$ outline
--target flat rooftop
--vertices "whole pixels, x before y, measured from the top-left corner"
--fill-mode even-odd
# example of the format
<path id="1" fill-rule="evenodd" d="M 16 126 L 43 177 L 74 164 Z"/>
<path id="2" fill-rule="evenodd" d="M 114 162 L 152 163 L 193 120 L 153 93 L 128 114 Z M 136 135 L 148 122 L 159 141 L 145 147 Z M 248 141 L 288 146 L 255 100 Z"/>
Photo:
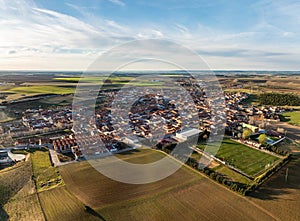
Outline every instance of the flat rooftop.
<path id="1" fill-rule="evenodd" d="M 202 132 L 201 130 L 193 128 L 189 129 L 187 129 L 183 131 L 178 133 L 178 134 L 188 137 L 195 135 L 196 135 Z"/>

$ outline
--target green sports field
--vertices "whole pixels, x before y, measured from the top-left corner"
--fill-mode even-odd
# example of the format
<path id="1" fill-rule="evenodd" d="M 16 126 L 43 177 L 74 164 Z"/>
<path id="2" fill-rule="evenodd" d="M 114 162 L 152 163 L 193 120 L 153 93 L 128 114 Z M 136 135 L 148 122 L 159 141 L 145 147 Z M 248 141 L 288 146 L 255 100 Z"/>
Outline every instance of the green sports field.
<path id="1" fill-rule="evenodd" d="M 216 156 L 218 158 L 227 162 L 250 176 L 255 176 L 266 169 L 268 165 L 275 163 L 279 158 L 273 155 L 268 154 L 252 148 L 232 140 L 225 138 L 222 143 L 220 148 Z M 205 150 L 209 153 L 209 149 L 214 147 L 213 143 L 207 146 L 209 147 Z M 203 144 L 198 146 L 200 149 L 204 149 L 205 147 Z"/>

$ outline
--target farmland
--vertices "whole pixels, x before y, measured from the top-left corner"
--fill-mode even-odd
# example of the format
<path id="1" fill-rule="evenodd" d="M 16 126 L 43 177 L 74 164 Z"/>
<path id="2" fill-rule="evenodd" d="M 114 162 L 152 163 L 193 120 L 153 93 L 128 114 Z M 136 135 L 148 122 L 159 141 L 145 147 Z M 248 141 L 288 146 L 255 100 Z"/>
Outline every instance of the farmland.
<path id="1" fill-rule="evenodd" d="M 32 180 L 27 183 L 24 186 L 16 195 L 12 197 L 4 207 L 4 209 L 9 217 L 10 220 L 14 220 L 19 221 L 23 220 L 24 221 L 30 220 L 43 221 L 44 219 L 40 204 L 39 205 L 38 197 L 35 191 L 35 187 L 33 182 Z"/>
<path id="2" fill-rule="evenodd" d="M 250 200 L 257 205 L 267 210 L 276 216 L 280 220 L 299 220 L 300 214 L 299 206 L 300 202 L 300 178 L 299 174 L 300 166 L 300 155 L 295 155 L 290 162 L 281 169 L 278 173 L 273 176 L 257 190 L 250 194 Z"/>
<path id="3" fill-rule="evenodd" d="M 244 145 L 232 140 L 225 138 L 222 143 L 220 148 L 216 156 L 217 157 L 227 162 L 250 176 L 255 176 L 264 171 L 267 166 L 272 164 L 280 159 L 275 156 L 271 155 L 254 149 L 250 147 Z M 214 148 L 214 143 L 212 143 L 208 145 L 206 150 L 208 153 L 210 148 Z M 204 145 L 198 145 L 199 148 L 204 150 L 206 146 Z"/>
<path id="4" fill-rule="evenodd" d="M 103 90 L 104 89 L 119 88 L 125 86 L 148 87 L 159 87 L 164 85 L 164 82 L 158 81 L 152 81 L 148 79 L 136 79 L 131 76 L 112 76 L 108 78 L 104 76 L 98 77 L 83 77 L 83 78 L 75 76 L 69 77 L 57 77 L 51 78 L 51 76 L 47 76 L 49 77 L 48 81 L 37 82 L 31 79 L 23 79 L 29 81 L 20 82 L 20 84 L 1 88 L 1 94 L 5 94 L 8 96 L 4 99 L 7 101 L 12 101 L 30 98 L 35 96 L 48 95 L 61 95 L 74 94 L 76 87 L 79 81 L 82 87 L 86 87 L 88 89 L 89 86 L 102 85 Z"/>
<path id="5" fill-rule="evenodd" d="M 59 169 L 66 184 L 66 188 L 80 199 L 84 203 L 92 207 L 106 220 L 205 220 L 230 220 L 234 219 L 239 220 L 251 220 L 255 219 L 272 220 L 271 216 L 257 208 L 255 205 L 249 204 L 247 199 L 237 195 L 208 179 L 196 172 L 184 166 L 174 174 L 163 180 L 153 183 L 141 185 L 125 184 L 110 179 L 104 176 L 97 171 L 86 162 L 80 162 L 82 163 L 66 165 Z M 164 154 L 150 150 L 141 150 L 141 151 L 123 155 L 119 155 L 120 158 L 132 161 L 134 159 L 134 163 L 144 162 L 145 156 L 151 162 L 150 158 L 159 158 L 164 156 Z M 254 209 L 257 212 L 253 213 Z"/>
<path id="6" fill-rule="evenodd" d="M 178 186 L 190 185 L 203 177 L 194 176 L 192 172 L 185 167 L 168 178 L 158 182 L 144 185 L 124 184 L 120 185 L 120 183 L 107 178 L 102 175 L 87 162 L 80 162 L 82 163 L 63 166 L 60 168 L 60 172 L 68 189 L 82 200 L 86 204 L 97 208 L 109 204 L 113 204 L 120 201 L 129 200 L 139 197 L 144 197 L 162 189 L 166 190 L 174 188 Z M 118 157 L 132 163 L 146 163 L 151 162 L 166 155 L 162 153 L 154 152 L 151 150 L 143 150 L 139 151 L 136 151 L 129 154 L 118 155 Z M 99 187 L 106 190 L 104 191 L 99 191 Z M 94 191 L 98 192 L 96 195 Z"/>
<path id="7" fill-rule="evenodd" d="M 85 206 L 73 195 L 67 191 L 65 187 L 57 187 L 57 188 L 41 192 L 39 195 L 42 207 L 45 212 L 45 217 L 46 215 L 47 220 L 52 221 L 62 220 L 60 221 L 68 220 L 80 221 L 83 220 L 88 221 L 97 220 L 101 220 L 101 217 L 95 212 L 93 213 L 85 209 Z"/>
<path id="8" fill-rule="evenodd" d="M 75 87 L 67 87 L 53 86 L 45 85 L 41 85 L 39 86 L 22 86 L 13 88 L 8 91 L 8 92 L 20 94 L 20 93 L 23 94 L 69 94 L 74 93 L 75 89 Z"/>
<path id="9" fill-rule="evenodd" d="M 300 164 L 299 158 L 295 158 L 288 164 L 289 172 L 288 184 L 284 182 L 285 168 L 275 175 L 260 189 L 249 197 L 243 197 L 225 188 L 186 166 L 181 167 L 177 172 L 163 180 L 154 183 L 139 185 L 120 183 L 104 176 L 94 169 L 87 161 L 66 165 L 59 168 L 59 172 L 64 180 L 65 185 L 48 186 L 44 189 L 40 188 L 38 193 L 40 204 L 35 191 L 31 170 L 30 161 L 25 162 L 9 170 L 5 169 L 0 175 L 0 183 L 2 187 L 4 181 L 7 187 L 0 189 L 6 198 L 1 204 L 0 215 L 1 219 L 8 216 L 13 220 L 44 220 L 43 211 L 47 220 L 108 220 L 199 220 L 261 220 L 288 219 L 288 217 L 298 217 L 299 213 L 297 209 L 299 193 L 299 181 L 297 173 Z M 47 150 L 31 151 L 34 177 L 39 182 L 45 182 L 47 176 L 52 179 L 53 173 L 47 170 L 55 171 L 56 176 L 59 175 L 57 169 L 51 167 Z M 115 155 L 120 159 L 137 164 L 154 162 L 167 155 L 163 153 L 148 149 L 140 149 Z M 242 178 L 237 174 L 232 175 L 228 168 L 220 165 L 212 169 L 218 172 L 225 174 L 238 180 Z M 43 172 L 45 179 L 40 179 Z M 289 208 L 287 211 L 282 205 Z M 7 191 L 14 188 L 13 192 Z M 292 201 L 286 201 L 291 197 Z M 28 176 L 20 176 L 26 174 Z"/>
<path id="10" fill-rule="evenodd" d="M 59 77 L 53 78 L 54 81 L 63 82 L 74 82 L 76 83 L 80 81 L 80 82 L 95 83 L 103 83 L 103 80 L 105 80 L 108 78 L 110 81 L 116 83 L 130 81 L 134 79 L 133 77 L 125 76 L 119 77 L 113 76 L 115 77 L 110 76 L 109 79 L 108 76 L 96 77 L 97 76 L 93 77 L 82 77 L 84 78 L 78 77 Z"/>
<path id="11" fill-rule="evenodd" d="M 31 178 L 32 176 L 32 172 L 30 160 L 25 162 L 21 162 L 10 168 L 5 169 L 0 172 L 0 220 L 7 220 L 9 217 L 9 220 L 22 221 L 32 220 L 43 221 L 44 217 L 39 203 L 35 189 L 34 183 Z"/>

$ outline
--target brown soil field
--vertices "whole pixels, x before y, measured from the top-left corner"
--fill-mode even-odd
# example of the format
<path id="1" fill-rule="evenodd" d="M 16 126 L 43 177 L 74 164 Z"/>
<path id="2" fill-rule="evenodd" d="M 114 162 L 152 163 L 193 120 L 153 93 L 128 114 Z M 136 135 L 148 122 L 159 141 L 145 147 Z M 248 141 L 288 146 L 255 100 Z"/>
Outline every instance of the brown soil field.
<path id="1" fill-rule="evenodd" d="M 21 162 L 11 167 L 4 169 L 0 171 L 0 220 L 24 221 L 30 220 L 43 221 L 44 218 L 37 196 L 34 183 L 32 179 L 32 170 L 30 160 L 25 162 Z"/>
<path id="2" fill-rule="evenodd" d="M 78 197 L 82 202 L 95 208 L 104 207 L 102 206 L 112 205 L 121 201 L 129 200 L 141 197 L 151 196 L 153 194 L 162 191 L 167 191 L 175 188 L 179 186 L 187 186 L 197 182 L 204 177 L 200 176 L 196 176 L 193 171 L 185 167 L 184 167 L 169 177 L 158 182 L 143 185 L 125 184 L 110 179 L 101 174 L 96 170 L 86 161 L 75 164 L 71 164 L 60 167 L 60 172 L 69 191 Z M 139 163 L 143 161 L 151 162 L 150 157 L 161 158 L 164 156 L 162 153 L 146 150 L 139 152 L 135 152 L 131 154 L 125 154 L 119 155 L 119 157 L 132 163 Z"/>
<path id="3" fill-rule="evenodd" d="M 92 207 L 106 220 L 156 220 L 241 220 L 276 220 L 277 218 L 261 207 L 254 204 L 245 197 L 239 195 L 214 182 L 195 171 L 184 166 L 174 174 L 163 180 L 153 183 L 141 185 L 127 184 L 121 183 L 110 179 L 101 174 L 90 166 L 88 162 L 81 162 L 67 165 L 60 168 L 61 174 L 66 184 L 66 188 L 83 202 Z M 141 158 L 145 157 L 145 152 L 141 151 L 141 153 L 132 153 L 136 163 L 139 154 L 143 155 Z M 154 154 L 148 151 L 149 156 Z M 160 155 L 160 152 L 154 152 Z"/>
<path id="4" fill-rule="evenodd" d="M 295 220 L 295 221 L 300 219 L 300 156 L 294 156 L 292 160 L 276 174 L 272 177 L 258 189 L 258 190 L 251 194 L 249 198 L 252 202 L 268 211 L 278 218 L 278 220 Z M 288 176 L 286 181 L 286 173 Z"/>
<path id="5" fill-rule="evenodd" d="M 67 191 L 65 187 L 59 187 L 54 189 L 49 190 L 39 193 L 40 202 L 46 217 L 46 220 L 51 221 L 80 221 L 85 220 L 83 221 L 102 220 L 97 214 L 93 215 L 86 211 L 84 206 L 77 198 Z"/>
<path id="6" fill-rule="evenodd" d="M 30 220 L 39 221 L 44 221 L 45 219 L 41 209 L 41 207 L 39 203 L 38 198 L 33 181 L 31 180 L 12 198 L 10 199 L 8 203 L 4 205 L 4 209 L 7 213 L 7 215 L 11 221 L 26 221 Z"/>

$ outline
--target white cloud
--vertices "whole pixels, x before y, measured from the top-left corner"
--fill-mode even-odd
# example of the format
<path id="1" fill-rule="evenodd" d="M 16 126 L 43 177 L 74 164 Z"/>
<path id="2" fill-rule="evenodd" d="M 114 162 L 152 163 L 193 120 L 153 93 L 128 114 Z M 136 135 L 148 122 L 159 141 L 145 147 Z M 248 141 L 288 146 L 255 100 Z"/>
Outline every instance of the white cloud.
<path id="1" fill-rule="evenodd" d="M 40 67 L 44 68 L 46 64 L 45 59 L 49 58 L 48 69 L 63 67 L 68 68 L 78 67 L 84 68 L 88 62 L 83 60 L 92 61 L 90 57 L 85 57 L 87 52 L 97 51 L 102 51 L 111 47 L 120 41 L 124 41 L 122 32 L 127 30 L 112 20 L 103 19 L 98 21 L 98 26 L 94 26 L 68 15 L 45 9 L 39 8 L 31 1 L 0 1 L 0 28 L 1 32 L 0 39 L 0 52 L 3 56 L 0 56 L 0 69 L 32 69 Z M 74 55 L 79 62 L 72 65 L 66 60 L 71 61 Z M 61 63 L 61 65 L 56 64 Z"/>
<path id="2" fill-rule="evenodd" d="M 108 0 L 111 2 L 117 5 L 121 6 L 125 6 L 126 4 L 123 2 L 119 0 Z"/>

